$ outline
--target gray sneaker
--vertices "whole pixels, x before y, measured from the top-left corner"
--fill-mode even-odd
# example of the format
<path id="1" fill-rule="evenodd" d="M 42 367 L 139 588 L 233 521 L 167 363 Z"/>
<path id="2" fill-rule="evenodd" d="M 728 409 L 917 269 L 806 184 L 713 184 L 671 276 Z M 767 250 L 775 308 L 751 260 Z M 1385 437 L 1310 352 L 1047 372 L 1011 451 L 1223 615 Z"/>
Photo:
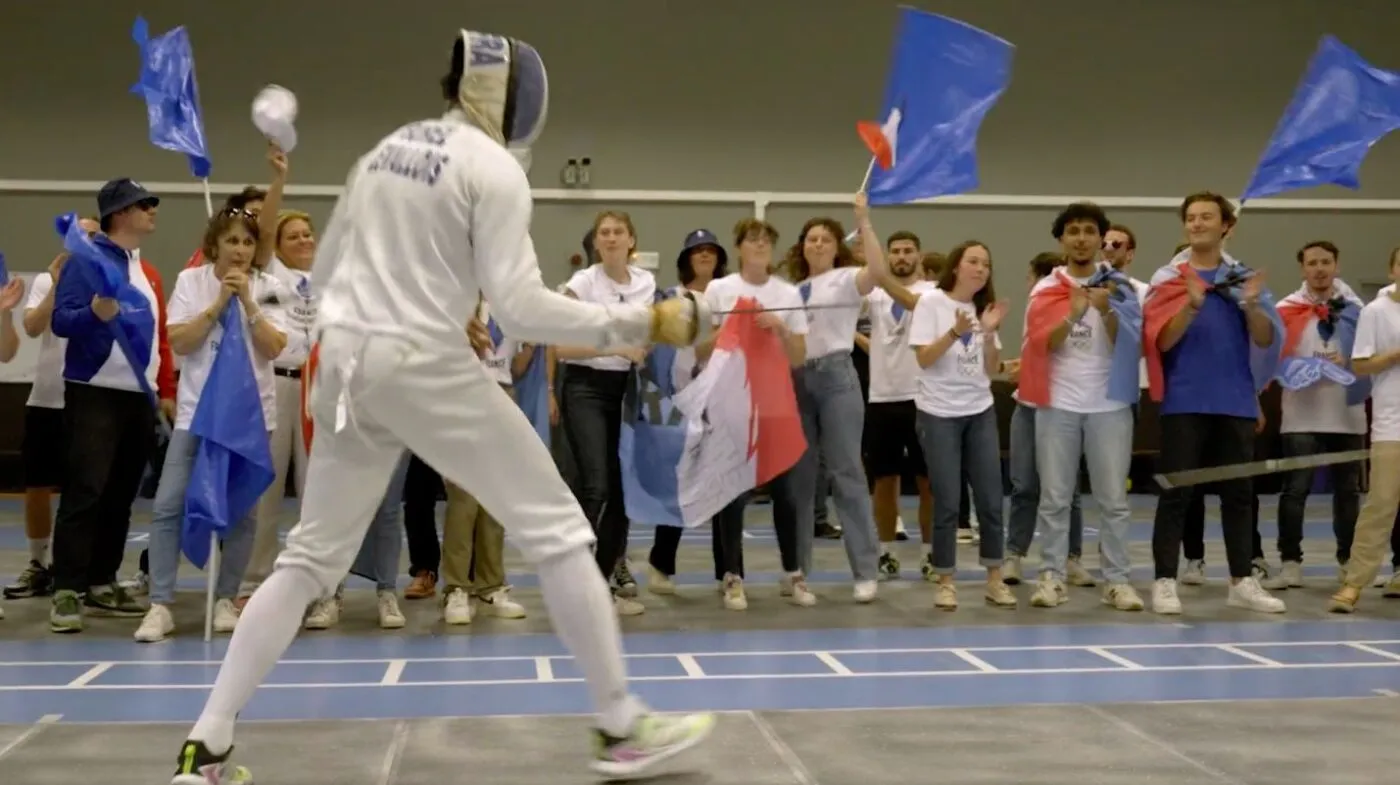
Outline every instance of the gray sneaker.
<path id="1" fill-rule="evenodd" d="M 70 590 L 60 590 L 55 593 L 52 602 L 50 616 L 50 628 L 53 633 L 77 633 L 83 630 L 82 604 L 77 593 Z"/>
<path id="2" fill-rule="evenodd" d="M 85 606 L 108 616 L 137 618 L 144 616 L 147 609 L 134 599 L 128 590 L 116 582 L 107 586 L 91 587 L 84 601 Z"/>

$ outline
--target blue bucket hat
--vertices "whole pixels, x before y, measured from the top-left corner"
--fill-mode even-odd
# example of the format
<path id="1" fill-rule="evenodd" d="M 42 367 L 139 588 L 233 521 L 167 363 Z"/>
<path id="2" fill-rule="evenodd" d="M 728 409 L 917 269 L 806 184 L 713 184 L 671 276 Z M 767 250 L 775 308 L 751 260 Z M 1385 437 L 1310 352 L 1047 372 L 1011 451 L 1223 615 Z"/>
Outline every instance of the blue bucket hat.
<path id="1" fill-rule="evenodd" d="M 708 245 L 715 247 L 718 255 L 718 263 L 722 265 L 727 264 L 727 253 L 723 245 L 715 234 L 707 229 L 697 229 L 687 235 L 677 259 L 678 268 L 682 265 L 690 253 L 696 248 Z"/>

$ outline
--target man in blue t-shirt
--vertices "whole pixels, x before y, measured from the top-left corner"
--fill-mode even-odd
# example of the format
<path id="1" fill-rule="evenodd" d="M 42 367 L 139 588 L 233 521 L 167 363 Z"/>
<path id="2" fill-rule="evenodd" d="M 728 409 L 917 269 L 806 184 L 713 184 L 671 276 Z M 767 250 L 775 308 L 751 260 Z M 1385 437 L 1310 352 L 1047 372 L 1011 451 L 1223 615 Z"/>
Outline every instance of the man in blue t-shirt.
<path id="1" fill-rule="evenodd" d="M 1224 243 L 1237 221 L 1232 203 L 1216 193 L 1202 192 L 1186 197 L 1179 211 L 1190 246 L 1154 275 L 1147 299 L 1144 338 L 1148 349 L 1152 394 L 1161 401 L 1161 443 L 1157 469 L 1163 473 L 1253 461 L 1259 385 L 1273 375 L 1273 368 L 1256 369 L 1251 354 L 1272 348 L 1281 338 L 1262 279 L 1223 253 Z M 1268 594 L 1252 574 L 1253 490 L 1250 478 L 1218 482 L 1224 538 L 1230 573 L 1229 605 L 1262 612 L 1283 613 L 1284 603 Z M 1189 486 L 1162 491 L 1154 522 L 1153 546 L 1156 577 L 1152 599 L 1153 611 L 1165 614 L 1181 614 L 1177 577 L 1186 511 L 1199 488 Z"/>

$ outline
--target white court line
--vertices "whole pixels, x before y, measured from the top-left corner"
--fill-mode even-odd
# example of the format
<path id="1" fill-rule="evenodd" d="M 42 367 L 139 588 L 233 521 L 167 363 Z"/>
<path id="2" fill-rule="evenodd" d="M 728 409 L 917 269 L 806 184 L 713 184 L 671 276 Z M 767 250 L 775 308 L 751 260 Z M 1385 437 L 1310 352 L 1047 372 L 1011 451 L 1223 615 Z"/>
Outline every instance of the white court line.
<path id="1" fill-rule="evenodd" d="M 1098 706 L 1089 704 L 1085 707 L 1092 713 L 1108 721 L 1138 739 L 1176 758 L 1215 780 L 1228 785 L 1246 785 L 1248 784 L 1185 753 L 1168 742 L 1150 734 L 1128 721 Z"/>
<path id="2" fill-rule="evenodd" d="M 1389 689 L 1380 688 L 1372 690 L 1372 692 L 1380 696 L 1387 697 L 1400 697 L 1400 692 Z"/>
<path id="3" fill-rule="evenodd" d="M 534 660 L 536 671 L 536 682 L 552 682 L 556 680 L 554 675 L 551 658 L 547 657 L 536 657 Z"/>
<path id="4" fill-rule="evenodd" d="M 18 736 L 3 747 L 0 747 L 0 760 L 4 759 L 26 742 L 41 732 L 46 728 L 56 723 L 62 718 L 62 714 L 49 714 L 43 716 L 35 723 Z"/>
<path id="5" fill-rule="evenodd" d="M 113 667 L 114 663 L 108 662 L 99 663 L 68 683 L 68 687 L 73 688 L 82 687 L 87 685 L 97 678 L 105 673 Z"/>
<path id="6" fill-rule="evenodd" d="M 407 660 L 397 659 L 389 662 L 380 683 L 383 686 L 393 686 L 398 685 L 408 662 Z"/>
<path id="7" fill-rule="evenodd" d="M 845 676 L 850 676 L 855 674 L 830 652 L 814 652 L 815 657 L 824 663 L 833 673 Z"/>
<path id="8" fill-rule="evenodd" d="M 1284 664 L 1268 658 L 1239 648 L 1233 645 L 1220 645 L 1215 648 L 1228 653 L 1249 660 L 1268 667 L 1284 667 Z"/>
<path id="9" fill-rule="evenodd" d="M 978 673 L 998 673 L 998 669 L 965 649 L 951 649 L 947 651 L 961 659 L 976 668 Z"/>
<path id="10" fill-rule="evenodd" d="M 1356 650 L 1376 656 L 1391 660 L 1400 661 L 1400 654 L 1398 654 L 1384 650 L 1362 643 L 1347 643 L 1345 645 Z"/>
<path id="11" fill-rule="evenodd" d="M 686 654 L 682 654 L 675 657 L 680 664 L 685 673 L 687 678 L 694 679 L 698 679 L 707 678 L 707 675 L 699 664 L 695 656 Z"/>
<path id="12" fill-rule="evenodd" d="M 1128 670 L 1145 670 L 1144 666 L 1138 663 L 1100 647 L 1088 647 L 1086 651 L 1109 661 L 1117 664 Z"/>
<path id="13" fill-rule="evenodd" d="M 770 724 L 754 711 L 745 711 L 747 715 L 767 741 L 777 756 L 789 769 L 798 785 L 819 785 L 794 750 L 780 738 Z"/>
<path id="14" fill-rule="evenodd" d="M 397 778 L 397 773 L 404 749 L 406 745 L 410 729 L 405 720 L 401 720 L 396 723 L 391 741 L 380 770 L 380 775 L 377 781 L 377 785 L 392 785 Z"/>

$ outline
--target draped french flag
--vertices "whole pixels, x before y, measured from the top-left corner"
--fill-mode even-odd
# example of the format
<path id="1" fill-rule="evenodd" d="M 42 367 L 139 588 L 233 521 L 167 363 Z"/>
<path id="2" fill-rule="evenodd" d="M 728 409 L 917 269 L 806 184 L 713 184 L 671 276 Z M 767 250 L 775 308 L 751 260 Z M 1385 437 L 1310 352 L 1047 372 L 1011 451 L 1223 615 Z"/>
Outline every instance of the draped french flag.
<path id="1" fill-rule="evenodd" d="M 222 534 L 247 516 L 276 477 L 253 359 L 245 337 L 241 304 L 232 300 L 225 308 L 221 318 L 223 333 L 190 426 L 190 433 L 200 439 L 187 487 L 181 545 L 191 563 L 203 568 L 210 557 L 211 533 Z"/>
<path id="2" fill-rule="evenodd" d="M 678 387 L 673 371 L 677 364 L 678 349 L 665 345 L 652 347 L 645 363 L 632 372 L 624 399 L 619 451 L 626 511 L 629 519 L 641 523 L 678 527 L 685 525 L 679 500 L 678 468 L 684 451 L 686 432 L 681 411 L 676 406 L 674 400 Z M 656 292 L 658 302 L 677 295 L 679 288 Z"/>
<path id="3" fill-rule="evenodd" d="M 857 132 L 881 169 L 886 170 L 890 169 L 896 164 L 898 131 L 902 118 L 902 111 L 897 107 L 891 109 L 884 124 L 877 124 L 872 121 L 860 121 L 857 125 Z"/>
<path id="4" fill-rule="evenodd" d="M 1357 377 L 1350 371 L 1351 359 L 1362 302 L 1346 284 L 1338 280 L 1336 284 L 1337 296 L 1326 302 L 1318 303 L 1311 298 L 1305 285 L 1285 298 L 1278 304 L 1278 312 L 1284 326 L 1283 358 L 1277 378 L 1284 389 L 1299 390 L 1325 380 L 1342 384 L 1347 387 L 1347 405 L 1356 405 L 1364 402 L 1371 394 L 1371 380 L 1367 377 Z M 1329 343 L 1335 340 L 1343 363 L 1340 367 L 1323 358 L 1297 356 L 1296 350 L 1306 331 L 1314 328 L 1322 340 Z"/>
<path id="5" fill-rule="evenodd" d="M 677 469 L 680 511 L 685 526 L 695 526 L 706 521 L 743 494 L 772 480 L 795 465 L 807 448 L 797 407 L 790 367 L 780 338 L 758 326 L 755 314 L 761 306 L 755 299 L 744 297 L 737 302 L 721 328 L 713 354 L 695 380 L 675 396 L 674 403 L 685 416 L 684 451 Z"/>
<path id="6" fill-rule="evenodd" d="M 1028 307 L 1024 332 L 1018 386 L 1018 397 L 1023 402 L 1036 407 L 1051 406 L 1051 378 L 1052 360 L 1049 347 L 1050 334 L 1070 316 L 1072 289 L 1080 285 L 1069 279 L 1063 268 L 1056 268 L 1053 282 L 1037 289 Z M 1112 352 L 1108 390 L 1108 400 L 1132 405 L 1137 403 L 1140 395 L 1139 363 L 1141 356 L 1143 314 L 1136 293 L 1129 278 L 1105 264 L 1084 284 L 1085 288 L 1110 287 L 1109 306 L 1117 318 L 1118 326 Z"/>
<path id="7" fill-rule="evenodd" d="M 1156 345 L 1161 332 L 1172 319 L 1185 308 L 1189 300 L 1185 275 L 1198 275 L 1188 264 L 1189 250 L 1183 250 L 1167 265 L 1161 268 L 1152 276 L 1143 309 L 1143 352 L 1147 361 L 1149 378 L 1149 393 L 1153 401 L 1161 402 L 1165 391 L 1165 383 L 1161 352 Z M 1274 378 L 1280 365 L 1284 339 L 1284 327 L 1271 295 L 1266 287 L 1260 294 L 1259 304 L 1274 325 L 1273 340 L 1267 348 L 1250 344 L 1250 367 L 1257 391 L 1262 391 Z M 1241 285 L 1256 273 L 1229 255 L 1224 254 L 1215 285 L 1207 284 L 1207 290 L 1238 302 L 1242 295 Z"/>

